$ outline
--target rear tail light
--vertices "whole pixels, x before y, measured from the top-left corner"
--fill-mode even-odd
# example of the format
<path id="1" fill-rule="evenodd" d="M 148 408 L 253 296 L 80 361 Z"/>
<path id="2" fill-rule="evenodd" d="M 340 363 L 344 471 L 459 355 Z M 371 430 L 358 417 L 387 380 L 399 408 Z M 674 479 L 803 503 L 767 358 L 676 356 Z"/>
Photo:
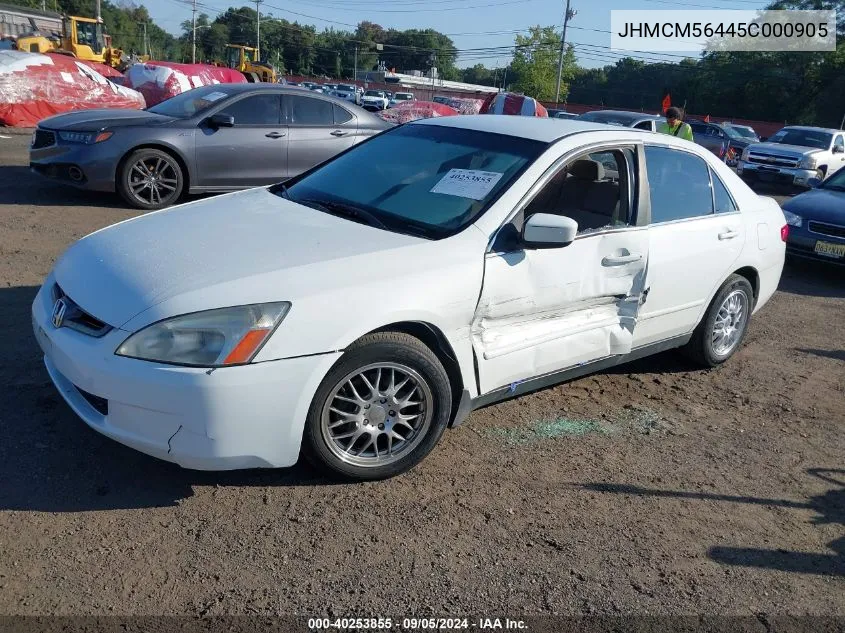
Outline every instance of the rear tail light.
<path id="1" fill-rule="evenodd" d="M 781 238 L 783 242 L 786 242 L 789 234 L 789 225 L 783 225 L 780 231 Z"/>

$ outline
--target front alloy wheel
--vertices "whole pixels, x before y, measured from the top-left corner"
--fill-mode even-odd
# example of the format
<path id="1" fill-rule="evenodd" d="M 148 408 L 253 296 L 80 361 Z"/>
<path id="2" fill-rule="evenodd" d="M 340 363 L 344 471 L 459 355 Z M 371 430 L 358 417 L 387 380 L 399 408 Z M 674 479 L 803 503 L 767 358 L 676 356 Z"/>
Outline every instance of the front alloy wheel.
<path id="1" fill-rule="evenodd" d="M 303 454 L 314 464 L 346 478 L 362 480 L 384 479 L 409 470 L 426 456 L 436 445 L 448 424 L 452 406 L 452 394 L 448 376 L 438 357 L 419 339 L 401 332 L 381 332 L 368 335 L 348 347 L 317 389 L 307 417 L 303 437 Z"/>
<path id="2" fill-rule="evenodd" d="M 183 187 L 183 175 L 182 170 L 175 158 L 165 152 L 154 149 L 143 149 L 132 153 L 123 164 L 118 187 L 121 196 L 132 206 L 146 210 L 154 210 L 164 208 L 175 203 L 181 195 Z"/>

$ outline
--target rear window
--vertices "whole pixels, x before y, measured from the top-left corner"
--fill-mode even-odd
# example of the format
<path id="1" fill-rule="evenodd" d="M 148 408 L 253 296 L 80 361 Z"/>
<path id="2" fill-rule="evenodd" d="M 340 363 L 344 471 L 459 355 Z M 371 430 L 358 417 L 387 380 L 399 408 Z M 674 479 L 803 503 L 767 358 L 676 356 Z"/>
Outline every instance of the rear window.
<path id="1" fill-rule="evenodd" d="M 301 177 L 288 182 L 286 188 L 277 190 L 278 194 L 303 203 L 326 203 L 356 207 L 367 211 L 398 232 L 409 232 L 436 239 L 456 233 L 475 221 L 489 206 L 548 146 L 538 141 L 484 132 L 427 125 L 412 124 L 399 127 L 373 138 Z"/>
<path id="2" fill-rule="evenodd" d="M 583 120 L 593 122 L 626 127 L 631 126 L 631 125 L 635 119 L 624 115 L 618 115 L 606 113 L 598 113 L 593 112 L 582 114 L 579 118 Z"/>

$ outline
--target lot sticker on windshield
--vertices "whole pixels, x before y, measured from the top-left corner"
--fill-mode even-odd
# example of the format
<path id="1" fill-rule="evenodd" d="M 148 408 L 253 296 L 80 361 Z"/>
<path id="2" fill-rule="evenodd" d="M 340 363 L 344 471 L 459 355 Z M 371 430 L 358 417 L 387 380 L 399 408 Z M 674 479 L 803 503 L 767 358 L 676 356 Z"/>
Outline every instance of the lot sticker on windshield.
<path id="1" fill-rule="evenodd" d="M 502 173 L 476 170 L 452 169 L 429 191 L 433 193 L 438 193 L 477 200 L 481 200 L 487 196 L 503 175 Z"/>
<path id="2" fill-rule="evenodd" d="M 204 100 L 211 102 L 213 102 L 223 98 L 227 96 L 226 93 L 220 92 L 212 92 L 205 96 Z"/>

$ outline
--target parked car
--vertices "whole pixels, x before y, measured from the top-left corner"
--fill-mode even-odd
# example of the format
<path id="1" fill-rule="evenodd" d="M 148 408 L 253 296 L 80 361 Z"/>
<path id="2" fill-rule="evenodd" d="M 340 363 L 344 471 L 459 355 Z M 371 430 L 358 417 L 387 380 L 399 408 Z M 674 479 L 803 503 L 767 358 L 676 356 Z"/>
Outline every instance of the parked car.
<path id="1" fill-rule="evenodd" d="M 390 99 L 389 104 L 390 107 L 409 101 L 415 101 L 415 97 L 413 93 L 407 92 L 398 92 L 393 94 L 393 97 Z"/>
<path id="2" fill-rule="evenodd" d="M 127 203 L 140 209 L 158 209 L 176 203 L 183 193 L 215 193 L 275 183 L 298 174 L 391 125 L 345 102 L 299 88 L 258 82 L 253 84 L 215 84 L 185 92 L 143 111 L 117 109 L 81 111 L 62 114 L 42 120 L 34 135 L 30 151 L 30 167 L 42 175 L 93 191 L 118 191 Z"/>
<path id="3" fill-rule="evenodd" d="M 332 96 L 342 99 L 351 103 L 360 104 L 360 96 L 354 85 L 342 84 L 338 84 L 332 92 Z"/>
<path id="4" fill-rule="evenodd" d="M 565 110 L 555 109 L 547 109 L 548 114 L 549 118 L 571 119 L 575 119 L 579 118 L 579 115 L 572 113 L 566 112 Z"/>
<path id="5" fill-rule="evenodd" d="M 664 118 L 640 112 L 634 112 L 610 110 L 602 110 L 589 112 L 578 116 L 578 120 L 597 123 L 654 131 L 656 131 L 659 124 Z"/>
<path id="6" fill-rule="evenodd" d="M 722 126 L 736 132 L 740 136 L 744 139 L 750 142 L 759 142 L 761 139 L 755 130 L 750 126 L 748 126 L 727 122 L 722 124 Z"/>
<path id="7" fill-rule="evenodd" d="M 747 179 L 809 188 L 811 179 L 821 180 L 845 167 L 845 133 L 841 130 L 801 126 L 787 126 L 769 138 L 766 142 L 750 144 L 743 152 L 737 167 L 737 172 Z"/>
<path id="8" fill-rule="evenodd" d="M 309 89 L 309 90 L 314 88 L 313 87 L 319 85 L 315 83 L 308 81 L 304 81 L 300 83 L 300 85 L 305 87 Z"/>
<path id="9" fill-rule="evenodd" d="M 363 95 L 361 101 L 362 108 L 373 111 L 378 110 L 384 110 L 388 108 L 389 100 L 384 90 L 366 90 Z"/>
<path id="10" fill-rule="evenodd" d="M 845 169 L 841 169 L 821 182 L 813 179 L 810 184 L 814 187 L 809 191 L 795 196 L 782 205 L 787 222 L 790 227 L 787 243 L 787 254 L 805 258 L 822 260 L 845 265 Z"/>
<path id="11" fill-rule="evenodd" d="M 716 124 L 708 123 L 698 120 L 686 120 L 692 129 L 694 141 L 706 148 L 719 158 L 724 160 L 726 156 L 729 144 L 729 138 L 727 134 L 721 127 Z"/>
<path id="12" fill-rule="evenodd" d="M 312 84 L 309 88 L 311 91 L 323 94 L 325 92 L 323 86 L 318 84 Z"/>
<path id="13" fill-rule="evenodd" d="M 448 104 L 450 100 L 450 97 L 442 96 L 434 96 L 432 99 L 433 102 L 438 103 L 445 105 L 449 105 Z"/>
<path id="14" fill-rule="evenodd" d="M 204 200 L 101 229 L 70 246 L 47 277 L 32 304 L 32 322 L 49 375 L 73 410 L 94 430 L 145 453 L 191 468 L 220 469 L 291 466 L 303 454 L 329 471 L 355 479 L 380 479 L 409 470 L 433 449 L 448 426 L 460 425 L 472 409 L 677 346 L 706 367 L 724 364 L 742 344 L 751 315 L 761 309 L 776 290 L 784 261 L 785 218 L 775 200 L 758 196 L 709 151 L 679 139 L 575 121 L 550 125 L 544 118 L 470 115 L 419 120 L 394 128 L 283 184 Z"/>

